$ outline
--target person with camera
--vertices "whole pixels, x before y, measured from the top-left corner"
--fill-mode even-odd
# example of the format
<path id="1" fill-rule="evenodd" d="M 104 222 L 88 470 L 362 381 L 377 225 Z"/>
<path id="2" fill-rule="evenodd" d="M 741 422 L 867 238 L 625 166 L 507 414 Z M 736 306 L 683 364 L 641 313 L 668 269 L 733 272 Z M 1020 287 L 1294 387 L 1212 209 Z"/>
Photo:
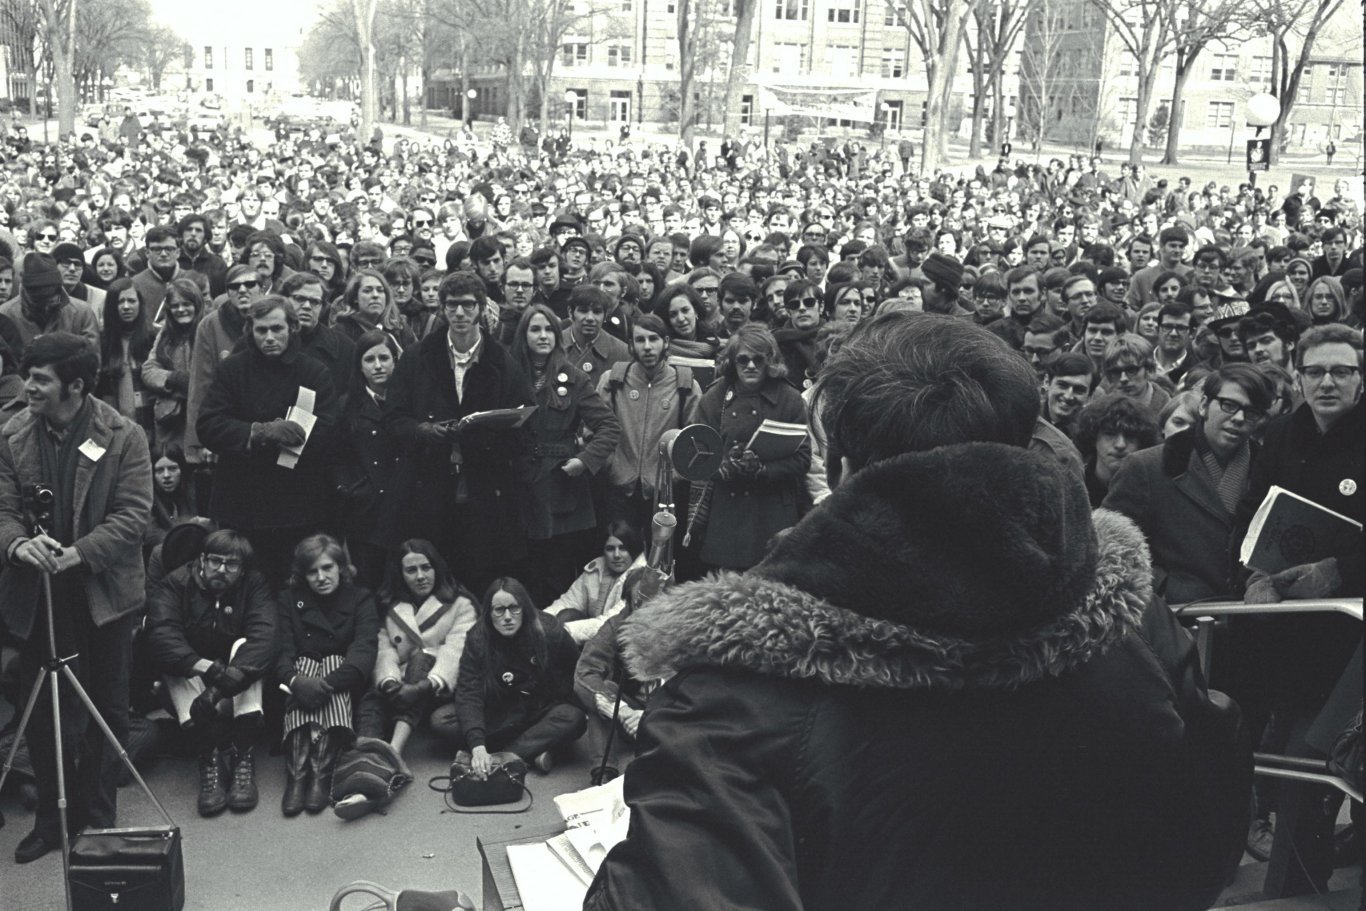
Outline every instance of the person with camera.
<path id="1" fill-rule="evenodd" d="M 214 816 L 229 808 L 240 811 L 253 809 L 258 801 L 252 749 L 262 720 L 262 678 L 273 666 L 279 646 L 277 611 L 273 595 L 261 574 L 254 569 L 252 545 L 242 533 L 226 529 L 209 533 L 196 559 L 168 573 L 148 594 L 146 633 L 149 655 L 159 673 L 178 723 L 198 750 L 200 786 L 197 811 L 204 817 Z M 231 770 L 231 786 L 225 782 L 225 772 Z"/>
<path id="2" fill-rule="evenodd" d="M 99 364 L 95 348 L 82 336 L 60 330 L 33 339 L 21 360 L 27 406 L 0 428 L 0 549 L 8 565 L 0 577 L 0 623 L 20 642 L 21 678 L 27 688 L 37 682 L 48 655 L 75 656 L 70 665 L 119 742 L 127 740 L 132 617 L 144 602 L 143 532 L 152 514 L 152 472 L 147 440 L 138 426 L 92 395 Z M 115 825 L 119 760 L 70 687 L 61 687 L 64 778 L 67 787 L 68 831 L 74 835 L 84 826 L 109 827 Z M 28 863 L 61 846 L 53 715 L 45 704 L 36 707 L 26 734 L 40 796 L 33 829 L 16 847 L 15 862 Z M 51 579 L 52 642 L 47 633 L 42 574 Z"/>

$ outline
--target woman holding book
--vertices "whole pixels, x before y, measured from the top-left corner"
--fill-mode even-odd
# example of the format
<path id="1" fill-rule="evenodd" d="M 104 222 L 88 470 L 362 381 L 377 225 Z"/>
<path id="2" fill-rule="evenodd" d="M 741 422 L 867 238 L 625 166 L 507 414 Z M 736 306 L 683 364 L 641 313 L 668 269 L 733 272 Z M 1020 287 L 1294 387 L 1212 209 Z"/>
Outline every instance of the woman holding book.
<path id="1" fill-rule="evenodd" d="M 811 461 L 811 449 L 805 433 L 806 408 L 798 391 L 785 381 L 786 368 L 773 332 L 756 324 L 746 324 L 730 338 L 721 355 L 721 377 L 699 400 L 692 420 L 710 425 L 722 435 L 726 457 L 716 478 L 697 489 L 700 496 L 688 534 L 701 537 L 700 559 L 709 566 L 746 569 L 762 560 L 771 537 L 797 522 L 804 497 L 803 479 Z M 799 426 L 799 433 L 790 428 L 770 427 L 756 440 L 756 432 L 765 421 Z"/>

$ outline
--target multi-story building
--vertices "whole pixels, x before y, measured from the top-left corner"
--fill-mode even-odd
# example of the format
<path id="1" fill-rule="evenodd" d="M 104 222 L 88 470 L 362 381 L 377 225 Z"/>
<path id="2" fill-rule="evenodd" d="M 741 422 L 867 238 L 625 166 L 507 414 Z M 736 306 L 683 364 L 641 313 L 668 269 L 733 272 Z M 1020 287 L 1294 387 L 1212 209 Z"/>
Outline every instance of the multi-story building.
<path id="1" fill-rule="evenodd" d="M 230 105 L 259 103 L 301 91 L 298 52 L 313 14 L 302 4 L 275 4 L 266 15 L 245 15 L 238 6 L 200 5 L 184 6 L 168 24 L 185 40 L 184 59 L 168 73 L 162 84 L 168 88 L 218 94 Z"/>
<path id="2" fill-rule="evenodd" d="M 1099 139 L 1110 147 L 1128 146 L 1138 117 L 1138 65 L 1107 19 L 1087 0 L 1044 0 L 1045 14 L 1034 17 L 1024 35 L 1021 86 L 1023 124 L 1033 128 L 1042 109 L 1047 138 L 1082 143 Z M 1252 36 L 1208 45 L 1197 58 L 1184 88 L 1179 111 L 1170 110 L 1175 75 L 1174 60 L 1168 56 L 1159 67 L 1147 124 L 1157 115 L 1159 126 L 1149 133 L 1149 146 L 1162 146 L 1162 120 L 1179 123 L 1181 145 L 1189 147 L 1226 147 L 1237 157 L 1249 132 L 1246 126 L 1246 100 L 1271 88 L 1272 68 L 1271 38 Z M 1338 145 L 1361 138 L 1363 110 L 1363 56 L 1360 10 L 1347 6 L 1323 28 L 1300 79 L 1298 95 L 1284 137 L 1289 148 L 1323 148 L 1331 138 Z"/>
<path id="3" fill-rule="evenodd" d="M 928 86 L 918 50 L 898 17 L 896 0 L 759 0 L 738 111 L 740 123 L 758 128 L 769 117 L 795 113 L 860 124 L 876 120 L 893 128 L 918 127 Z M 559 50 L 548 91 L 552 124 L 569 118 L 605 123 L 677 123 L 680 110 L 679 47 L 677 27 L 679 0 L 610 0 L 582 31 L 566 35 Z M 701 32 L 693 95 L 695 117 L 701 125 L 721 125 L 734 20 L 732 0 L 690 0 L 705 11 L 691 20 Z M 500 74 L 488 72 L 470 76 L 479 98 L 474 109 L 480 116 L 500 113 Z M 972 84 L 966 52 L 960 52 L 953 107 L 965 122 L 970 117 Z M 1018 60 L 1007 67 L 1004 93 L 1013 105 L 1018 80 Z M 565 101 L 568 92 L 574 95 L 572 107 Z"/>

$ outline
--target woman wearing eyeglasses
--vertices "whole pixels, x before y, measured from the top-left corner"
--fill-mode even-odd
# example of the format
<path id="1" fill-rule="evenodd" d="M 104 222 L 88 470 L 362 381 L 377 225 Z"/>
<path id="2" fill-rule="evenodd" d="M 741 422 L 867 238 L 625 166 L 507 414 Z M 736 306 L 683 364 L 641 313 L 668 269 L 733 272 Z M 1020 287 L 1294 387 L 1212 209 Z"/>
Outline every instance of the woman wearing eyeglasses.
<path id="1" fill-rule="evenodd" d="M 721 355 L 721 376 L 698 401 L 693 420 L 713 426 L 721 435 L 726 456 L 716 479 L 696 491 L 697 506 L 689 523 L 688 535 L 701 535 L 700 560 L 711 567 L 746 569 L 761 561 L 773 536 L 797 522 L 804 499 L 804 478 L 811 461 L 810 443 L 804 435 L 793 453 L 765 459 L 747 447 L 762 422 L 767 419 L 806 427 L 806 408 L 796 388 L 785 380 L 788 371 L 774 333 L 752 322 L 742 326 L 732 335 Z M 819 298 L 795 282 L 786 294 L 813 298 L 817 325 L 819 321 Z"/>
<path id="2" fill-rule="evenodd" d="M 573 693 L 574 674 L 579 652 L 570 636 L 554 618 L 537 610 L 524 586 L 514 578 L 497 578 L 486 591 L 475 627 L 469 631 L 460 659 L 453 701 L 436 709 L 431 718 L 432 732 L 461 751 L 469 750 L 468 762 L 476 775 L 483 777 L 491 770 L 495 752 L 511 753 L 545 773 L 552 769 L 555 753 L 578 739 L 586 729 L 586 718 Z"/>

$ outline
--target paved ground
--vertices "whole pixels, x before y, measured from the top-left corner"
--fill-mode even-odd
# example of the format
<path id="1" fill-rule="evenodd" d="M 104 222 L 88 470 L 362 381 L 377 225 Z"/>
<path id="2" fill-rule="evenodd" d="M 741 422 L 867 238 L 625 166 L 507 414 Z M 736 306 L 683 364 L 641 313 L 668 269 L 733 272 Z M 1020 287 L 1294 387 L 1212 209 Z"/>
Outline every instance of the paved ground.
<path id="1" fill-rule="evenodd" d="M 266 745 L 257 746 L 257 762 L 261 804 L 251 813 L 203 819 L 196 814 L 197 774 L 191 759 L 158 759 L 144 777 L 183 832 L 188 911 L 322 911 L 339 886 L 361 878 L 390 886 L 439 890 L 458 888 L 470 893 L 481 908 L 481 870 L 475 836 L 509 834 L 523 827 L 541 827 L 558 819 L 552 796 L 587 786 L 590 762 L 585 751 L 545 776 L 530 772 L 527 782 L 535 798 L 531 810 L 519 815 L 458 815 L 444 808 L 441 795 L 426 788 L 430 777 L 446 774 L 449 757 L 422 735 L 412 741 L 407 756 L 418 780 L 392 804 L 387 815 L 375 815 L 347 823 L 327 813 L 286 819 L 278 809 L 284 781 L 283 758 L 269 756 Z M 12 864 L 13 848 L 31 827 L 31 819 L 11 792 L 0 799 L 8 823 L 0 832 L 0 911 L 59 911 L 64 908 L 61 858 L 56 852 L 24 867 Z M 158 823 L 154 807 L 134 785 L 120 791 L 120 826 Z M 346 911 L 367 906 L 359 899 L 347 900 Z"/>

